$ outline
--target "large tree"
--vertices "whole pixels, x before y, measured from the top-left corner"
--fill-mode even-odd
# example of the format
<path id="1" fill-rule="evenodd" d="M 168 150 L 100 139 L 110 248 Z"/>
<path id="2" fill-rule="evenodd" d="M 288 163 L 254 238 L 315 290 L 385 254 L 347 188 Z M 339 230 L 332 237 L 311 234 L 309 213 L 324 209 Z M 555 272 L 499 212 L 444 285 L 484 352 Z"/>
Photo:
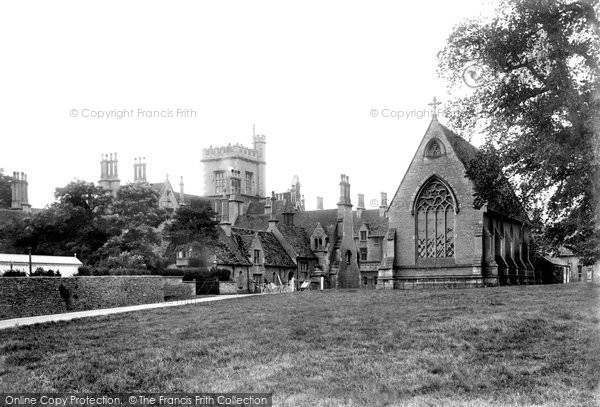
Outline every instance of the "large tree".
<path id="1" fill-rule="evenodd" d="M 11 187 L 12 177 L 4 174 L 2 169 L 0 169 L 0 208 L 10 208 L 12 201 L 12 191 Z"/>
<path id="2" fill-rule="evenodd" d="M 57 188 L 55 194 L 56 201 L 47 208 L 31 217 L 16 221 L 3 231 L 4 241 L 9 240 L 16 251 L 25 252 L 29 246 L 34 253 L 52 255 L 76 255 L 85 263 L 93 263 L 98 261 L 98 249 L 103 246 L 109 237 L 109 230 L 105 214 L 112 200 L 109 192 L 92 184 L 81 181 L 75 181 L 62 188 Z"/>
<path id="3" fill-rule="evenodd" d="M 112 268 L 119 267 L 127 268 L 136 267 L 143 267 L 153 270 L 159 269 L 161 265 L 161 235 L 158 228 L 168 217 L 168 213 L 163 209 L 159 207 L 159 194 L 150 185 L 143 183 L 127 184 L 120 188 L 115 198 L 109 207 L 106 217 L 110 226 L 110 237 L 100 250 L 101 263 Z"/>
<path id="4" fill-rule="evenodd" d="M 497 150 L 504 168 L 513 182 L 518 185 L 518 192 L 543 232 L 544 241 L 551 249 L 563 245 L 572 249 L 588 263 L 600 259 L 600 240 L 598 199 L 600 167 L 600 31 L 598 21 L 598 0 L 500 0 L 495 16 L 485 19 L 469 20 L 455 27 L 439 57 L 439 73 L 448 80 L 450 92 L 458 96 L 449 104 L 447 111 L 451 124 L 467 135 L 484 134 L 488 144 Z"/>
<path id="5" fill-rule="evenodd" d="M 214 211 L 209 203 L 200 199 L 194 199 L 187 205 L 181 206 L 176 210 L 170 223 L 168 223 L 164 229 L 164 234 L 169 243 L 167 250 L 167 256 L 172 257 L 175 248 L 179 245 L 195 242 L 201 242 L 207 239 L 213 239 L 217 238 L 215 226 L 219 223 L 214 220 Z"/>

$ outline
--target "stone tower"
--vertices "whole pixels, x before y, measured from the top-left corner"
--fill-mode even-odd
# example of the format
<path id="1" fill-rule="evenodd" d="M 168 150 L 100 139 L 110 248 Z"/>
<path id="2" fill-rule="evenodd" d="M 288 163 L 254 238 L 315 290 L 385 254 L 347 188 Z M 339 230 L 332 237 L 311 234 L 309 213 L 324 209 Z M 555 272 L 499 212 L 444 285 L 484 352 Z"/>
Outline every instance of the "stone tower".
<path id="1" fill-rule="evenodd" d="M 216 147 L 203 148 L 201 161 L 204 167 L 204 195 L 211 197 L 223 196 L 231 184 L 231 178 L 239 179 L 239 185 L 234 185 L 239 191 L 237 196 L 244 201 L 254 198 L 265 197 L 266 165 L 266 156 L 265 152 L 266 140 L 265 135 L 253 135 L 253 148 L 249 148 L 239 144 Z"/>
<path id="2" fill-rule="evenodd" d="M 258 168 L 258 176 L 256 181 L 257 189 L 257 195 L 262 197 L 266 195 L 266 141 L 266 135 L 255 134 L 253 137 L 253 144 L 254 150 L 258 152 L 259 156 L 259 159 L 257 164 Z"/>
<path id="3" fill-rule="evenodd" d="M 102 154 L 101 165 L 101 176 L 99 182 L 99 186 L 105 189 L 111 191 L 112 196 L 115 196 L 120 187 L 120 181 L 118 177 L 118 164 L 117 153 L 111 153 L 110 155 L 106 154 Z"/>

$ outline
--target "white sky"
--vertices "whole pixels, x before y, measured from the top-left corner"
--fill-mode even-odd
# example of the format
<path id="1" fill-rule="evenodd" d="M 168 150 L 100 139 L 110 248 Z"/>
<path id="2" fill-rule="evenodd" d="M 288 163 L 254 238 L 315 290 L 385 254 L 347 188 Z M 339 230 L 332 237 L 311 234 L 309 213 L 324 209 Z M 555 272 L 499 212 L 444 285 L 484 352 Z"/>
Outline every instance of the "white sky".
<path id="1" fill-rule="evenodd" d="M 119 173 L 122 184 L 133 180 L 133 157 L 147 156 L 149 182 L 159 182 L 168 174 L 175 185 L 183 175 L 187 193 L 203 194 L 201 152 L 203 147 L 240 143 L 251 147 L 253 122 L 258 132 L 267 136 L 267 190 L 287 191 L 294 174 L 299 174 L 308 209 L 315 209 L 317 196 L 324 196 L 326 208 L 334 208 L 339 196 L 339 174 L 349 174 L 354 205 L 357 193 L 364 193 L 367 208 L 371 199 L 379 199 L 380 190 L 392 197 L 430 121 L 428 104 L 435 94 L 442 101 L 450 99 L 444 84 L 436 75 L 436 57 L 452 27 L 462 19 L 489 12 L 489 4 L 478 1 L 302 1 L 239 1 L 201 2 L 111 1 L 7 1 L 0 3 L 0 135 L 1 139 L 0 166 L 7 173 L 22 171 L 28 173 L 30 202 L 37 208 L 52 202 L 54 189 L 77 178 L 97 182 L 100 175 L 100 153 L 119 152 Z M 175 115 L 178 108 L 195 110 L 196 118 L 137 118 L 137 110 L 172 110 Z M 134 110 L 133 118 L 118 119 L 81 118 L 82 110 Z M 412 112 L 412 118 L 381 118 L 382 109 Z M 370 117 L 370 109 L 379 109 L 379 117 Z M 77 109 L 78 118 L 71 117 L 71 109 Z"/>

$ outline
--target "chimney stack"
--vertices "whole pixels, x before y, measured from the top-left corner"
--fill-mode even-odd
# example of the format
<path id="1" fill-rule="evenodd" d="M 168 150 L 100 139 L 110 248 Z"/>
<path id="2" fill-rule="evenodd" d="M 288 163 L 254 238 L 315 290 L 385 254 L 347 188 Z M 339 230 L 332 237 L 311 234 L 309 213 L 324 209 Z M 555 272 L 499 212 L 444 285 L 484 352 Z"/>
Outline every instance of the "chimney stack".
<path id="1" fill-rule="evenodd" d="M 381 192 L 381 200 L 379 208 L 379 214 L 382 218 L 385 214 L 385 212 L 387 209 L 388 204 L 387 199 L 387 193 L 385 192 Z"/>
<path id="2" fill-rule="evenodd" d="M 118 164 L 117 153 L 114 153 L 114 157 L 112 152 L 110 155 L 104 154 L 101 161 L 101 177 L 99 181 L 99 186 L 111 192 L 111 193 L 115 197 L 120 187 L 120 181 L 118 178 Z"/>
<path id="3" fill-rule="evenodd" d="M 184 183 L 183 178 L 181 175 L 180 182 L 180 204 L 185 204 L 184 186 Z"/>
<path id="4" fill-rule="evenodd" d="M 269 202 L 270 206 L 269 207 L 269 211 L 270 217 L 268 222 L 269 226 L 268 225 L 268 230 L 271 230 L 276 227 L 278 221 L 276 217 L 275 210 L 276 200 L 276 196 L 274 191 L 272 191 L 272 195 L 270 199 L 268 198 L 267 198 Z"/>
<path id="5" fill-rule="evenodd" d="M 323 210 L 323 197 L 318 196 L 316 199 L 317 199 L 317 210 Z"/>
<path id="6" fill-rule="evenodd" d="M 31 212 L 31 206 L 28 202 L 28 186 L 27 175 L 23 172 L 13 172 L 13 178 L 11 182 L 11 193 L 12 197 L 11 204 L 11 209 L 17 210 L 21 210 L 25 212 Z"/>
<path id="7" fill-rule="evenodd" d="M 264 208 L 264 214 L 270 214 L 271 212 L 271 207 L 272 203 L 271 202 L 271 198 L 269 197 L 267 197 L 265 201 Z"/>
<path id="8" fill-rule="evenodd" d="M 343 174 L 341 176 L 341 180 L 339 184 L 340 186 L 340 200 L 338 204 L 339 205 L 347 205 L 351 206 L 350 191 L 349 177 L 347 175 Z"/>
<path id="9" fill-rule="evenodd" d="M 357 216 L 359 218 L 361 218 L 362 213 L 365 209 L 364 202 L 364 194 L 358 194 Z"/>

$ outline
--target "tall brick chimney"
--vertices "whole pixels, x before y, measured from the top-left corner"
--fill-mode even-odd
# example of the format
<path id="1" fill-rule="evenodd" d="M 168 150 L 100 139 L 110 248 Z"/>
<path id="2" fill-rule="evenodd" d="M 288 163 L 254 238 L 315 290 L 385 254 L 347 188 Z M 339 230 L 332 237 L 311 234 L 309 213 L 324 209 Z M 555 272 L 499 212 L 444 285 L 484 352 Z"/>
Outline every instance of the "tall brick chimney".
<path id="1" fill-rule="evenodd" d="M 13 172 L 13 178 L 11 182 L 11 193 L 12 191 L 11 209 L 16 210 L 21 210 L 25 212 L 31 212 L 31 206 L 28 202 L 28 186 L 27 175 L 23 172 Z"/>
<path id="2" fill-rule="evenodd" d="M 382 218 L 385 214 L 385 212 L 387 209 L 388 204 L 387 199 L 387 193 L 385 192 L 381 192 L 381 199 L 379 209 L 379 214 Z"/>
<path id="3" fill-rule="evenodd" d="M 362 214 L 365 209 L 364 200 L 364 194 L 358 194 L 357 214 L 357 218 L 361 218 Z"/>
<path id="4" fill-rule="evenodd" d="M 316 199 L 317 199 L 317 210 L 323 210 L 323 197 L 318 196 Z"/>

